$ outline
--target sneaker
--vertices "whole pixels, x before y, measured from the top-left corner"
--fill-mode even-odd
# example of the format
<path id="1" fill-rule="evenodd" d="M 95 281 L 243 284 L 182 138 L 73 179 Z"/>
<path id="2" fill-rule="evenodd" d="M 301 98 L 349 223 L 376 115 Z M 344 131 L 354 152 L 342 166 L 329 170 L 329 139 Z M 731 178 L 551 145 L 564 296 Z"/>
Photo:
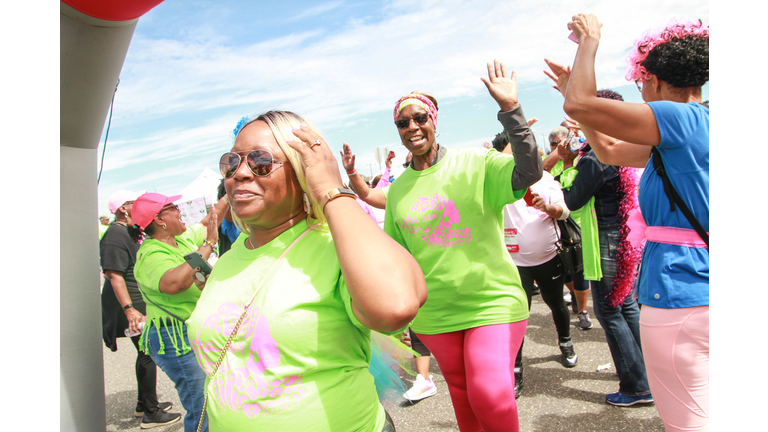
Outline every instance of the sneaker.
<path id="1" fill-rule="evenodd" d="M 642 395 L 627 395 L 620 392 L 615 393 L 606 395 L 606 402 L 613 405 L 618 406 L 626 407 L 634 405 L 640 403 L 653 403 L 653 399 L 651 394 L 649 393 Z"/>
<path id="2" fill-rule="evenodd" d="M 574 314 L 578 314 L 578 305 L 577 301 L 573 301 L 571 304 L 571 309 L 573 313 Z"/>
<path id="3" fill-rule="evenodd" d="M 144 406 L 142 402 L 138 402 L 136 406 L 135 412 L 135 416 L 138 417 L 143 417 L 144 413 Z M 172 408 L 173 404 L 172 402 L 159 402 L 158 404 L 158 408 L 163 411 L 167 411 Z"/>
<path id="4" fill-rule="evenodd" d="M 587 330 L 592 328 L 593 326 L 591 320 L 587 311 L 583 311 L 578 313 L 579 327 L 582 330 Z"/>
<path id="5" fill-rule="evenodd" d="M 575 354 L 572 343 L 570 346 L 566 346 L 560 345 L 560 349 L 562 354 L 561 359 L 561 364 L 567 368 L 571 368 L 575 367 L 578 363 L 578 356 Z"/>
<path id="6" fill-rule="evenodd" d="M 563 297 L 564 301 L 566 305 L 571 305 L 572 303 L 572 298 L 570 292 L 566 292 Z"/>
<path id="7" fill-rule="evenodd" d="M 181 418 L 181 413 L 169 413 L 162 410 L 158 410 L 154 413 L 149 413 L 145 412 L 142 419 L 141 425 L 141 429 L 146 429 L 168 425 L 178 422 Z"/>
<path id="8" fill-rule="evenodd" d="M 429 376 L 429 379 L 425 379 L 419 374 L 413 384 L 412 388 L 402 395 L 404 398 L 411 401 L 416 401 L 435 395 L 437 390 L 432 381 L 432 375 Z"/>
<path id="9" fill-rule="evenodd" d="M 514 385 L 515 399 L 518 399 L 520 395 L 523 384 L 523 379 L 522 366 L 518 367 L 514 367 L 514 375 L 515 383 Z"/>
<path id="10" fill-rule="evenodd" d="M 533 288 L 531 292 L 532 296 L 540 295 L 540 288 L 539 290 L 538 284 L 534 283 L 534 284 Z"/>

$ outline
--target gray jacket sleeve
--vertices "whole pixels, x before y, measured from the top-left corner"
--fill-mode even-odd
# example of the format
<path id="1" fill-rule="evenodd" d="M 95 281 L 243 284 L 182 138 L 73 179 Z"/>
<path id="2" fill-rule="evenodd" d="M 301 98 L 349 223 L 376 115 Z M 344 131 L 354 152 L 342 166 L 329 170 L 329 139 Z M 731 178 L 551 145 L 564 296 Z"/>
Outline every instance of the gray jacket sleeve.
<path id="1" fill-rule="evenodd" d="M 518 105 L 519 106 L 507 112 L 499 112 L 497 118 L 503 126 L 511 147 L 515 161 L 515 167 L 512 174 L 511 183 L 513 190 L 524 190 L 541 179 L 543 170 L 541 157 L 538 150 L 535 138 L 529 127 L 522 111 L 522 107 Z"/>

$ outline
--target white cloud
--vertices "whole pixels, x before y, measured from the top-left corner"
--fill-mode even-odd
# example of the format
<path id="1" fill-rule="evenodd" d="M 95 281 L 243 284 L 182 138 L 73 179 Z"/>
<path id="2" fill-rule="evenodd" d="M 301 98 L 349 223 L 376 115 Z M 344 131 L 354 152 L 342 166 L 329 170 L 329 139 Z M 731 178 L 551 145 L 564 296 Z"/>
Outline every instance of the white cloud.
<path id="1" fill-rule="evenodd" d="M 508 1 L 424 1 L 416 3 L 396 0 L 364 17 L 352 17 L 344 28 L 322 28 L 324 12 L 340 13 L 344 5 L 339 1 L 330 1 L 299 13 L 286 14 L 297 31 L 273 37 L 260 37 L 245 45 L 207 25 L 202 33 L 184 29 L 184 22 L 175 22 L 180 34 L 194 34 L 198 37 L 176 40 L 151 38 L 142 33 L 140 23 L 123 67 L 112 123 L 124 133 L 113 132 L 104 172 L 137 166 L 146 160 L 189 161 L 190 154 L 216 158 L 224 138 L 240 116 L 274 108 L 291 109 L 304 115 L 326 131 L 359 124 L 374 125 L 384 121 L 380 113 L 389 110 L 399 96 L 414 90 L 434 92 L 441 104 L 471 99 L 487 92 L 479 79 L 485 72 L 485 62 L 498 58 L 517 71 L 519 86 L 549 88 L 548 78 L 543 74 L 545 56 L 561 63 L 571 63 L 577 46 L 569 40 L 566 24 L 576 12 L 596 13 L 604 25 L 596 65 L 598 87 L 624 86 L 624 58 L 634 39 L 648 28 L 666 23 L 672 16 L 688 16 L 709 21 L 708 2 L 651 0 L 642 2 L 544 0 L 536 2 Z M 213 119 L 192 126 L 185 117 Z M 302 18 L 316 17 L 317 27 L 305 26 Z M 477 131 L 478 138 L 488 135 L 488 131 Z M 374 22 L 370 16 L 384 17 Z M 154 18 L 152 25 L 163 25 Z"/>

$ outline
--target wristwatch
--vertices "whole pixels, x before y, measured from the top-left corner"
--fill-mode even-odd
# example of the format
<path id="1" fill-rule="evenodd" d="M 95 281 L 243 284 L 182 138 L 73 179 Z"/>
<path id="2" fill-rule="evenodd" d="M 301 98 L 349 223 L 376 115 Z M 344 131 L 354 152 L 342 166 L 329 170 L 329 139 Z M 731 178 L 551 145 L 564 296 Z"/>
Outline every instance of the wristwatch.
<path id="1" fill-rule="evenodd" d="M 122 307 L 123 311 L 125 311 L 131 308 L 133 308 L 133 305 L 130 303 Z"/>
<path id="2" fill-rule="evenodd" d="M 321 205 L 323 209 L 326 206 L 328 202 L 339 197 L 348 197 L 356 199 L 357 197 L 353 190 L 349 189 L 346 184 L 342 187 L 334 188 L 329 191 L 324 195 L 323 194 Z"/>

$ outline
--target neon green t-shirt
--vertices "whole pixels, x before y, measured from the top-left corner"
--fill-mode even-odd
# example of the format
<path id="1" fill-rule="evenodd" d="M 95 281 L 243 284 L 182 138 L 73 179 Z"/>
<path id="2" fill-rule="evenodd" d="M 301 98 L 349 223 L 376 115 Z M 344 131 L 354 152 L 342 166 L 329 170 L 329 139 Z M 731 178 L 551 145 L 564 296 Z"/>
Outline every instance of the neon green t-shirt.
<path id="1" fill-rule="evenodd" d="M 99 224 L 99 240 L 101 240 L 101 239 L 106 232 L 109 227 L 109 225 L 105 225 Z"/>
<path id="2" fill-rule="evenodd" d="M 368 369 L 371 357 L 370 330 L 363 326 L 352 313 L 350 296 L 343 278 L 331 234 L 312 230 L 296 244 L 277 265 L 258 292 L 216 376 L 210 377 L 216 362 L 246 304 L 280 255 L 292 241 L 308 228 L 304 220 L 257 250 L 249 250 L 239 241 L 217 261 L 196 308 L 187 322 L 189 339 L 199 363 L 209 376 L 206 383 L 210 430 L 319 431 L 381 431 L 386 417 L 377 396 L 373 378 Z"/>
<path id="3" fill-rule="evenodd" d="M 406 170 L 390 187 L 387 203 L 384 230 L 412 254 L 424 273 L 428 290 L 428 299 L 420 309 L 411 327 L 416 333 L 435 334 L 456 331 L 486 325 L 518 322 L 529 317 L 526 296 L 522 288 L 519 274 L 504 244 L 502 208 L 523 197 L 526 190 L 512 191 L 511 177 L 514 166 L 514 157 L 491 150 L 471 148 L 450 151 L 436 164 L 424 171 Z"/>
<path id="4" fill-rule="evenodd" d="M 153 325 L 159 330 L 161 325 L 168 326 L 165 318 L 169 318 L 168 314 L 154 304 L 158 305 L 182 319 L 187 319 L 194 309 L 200 296 L 200 290 L 193 284 L 184 292 L 176 294 L 170 294 L 162 293 L 159 289 L 159 283 L 162 276 L 168 271 L 185 263 L 183 256 L 189 252 L 196 251 L 205 239 L 205 227 L 199 223 L 188 227 L 184 233 L 176 237 L 177 248 L 160 241 L 149 238 L 144 240 L 137 254 L 137 259 L 134 269 L 134 275 L 140 287 L 147 306 L 147 321 L 140 342 L 140 348 L 144 350 L 149 328 Z M 174 318 L 170 318 L 173 329 L 167 330 L 174 344 L 177 355 L 186 354 L 190 350 L 181 337 L 181 323 Z M 165 348 L 161 338 L 159 352 L 164 353 Z"/>

